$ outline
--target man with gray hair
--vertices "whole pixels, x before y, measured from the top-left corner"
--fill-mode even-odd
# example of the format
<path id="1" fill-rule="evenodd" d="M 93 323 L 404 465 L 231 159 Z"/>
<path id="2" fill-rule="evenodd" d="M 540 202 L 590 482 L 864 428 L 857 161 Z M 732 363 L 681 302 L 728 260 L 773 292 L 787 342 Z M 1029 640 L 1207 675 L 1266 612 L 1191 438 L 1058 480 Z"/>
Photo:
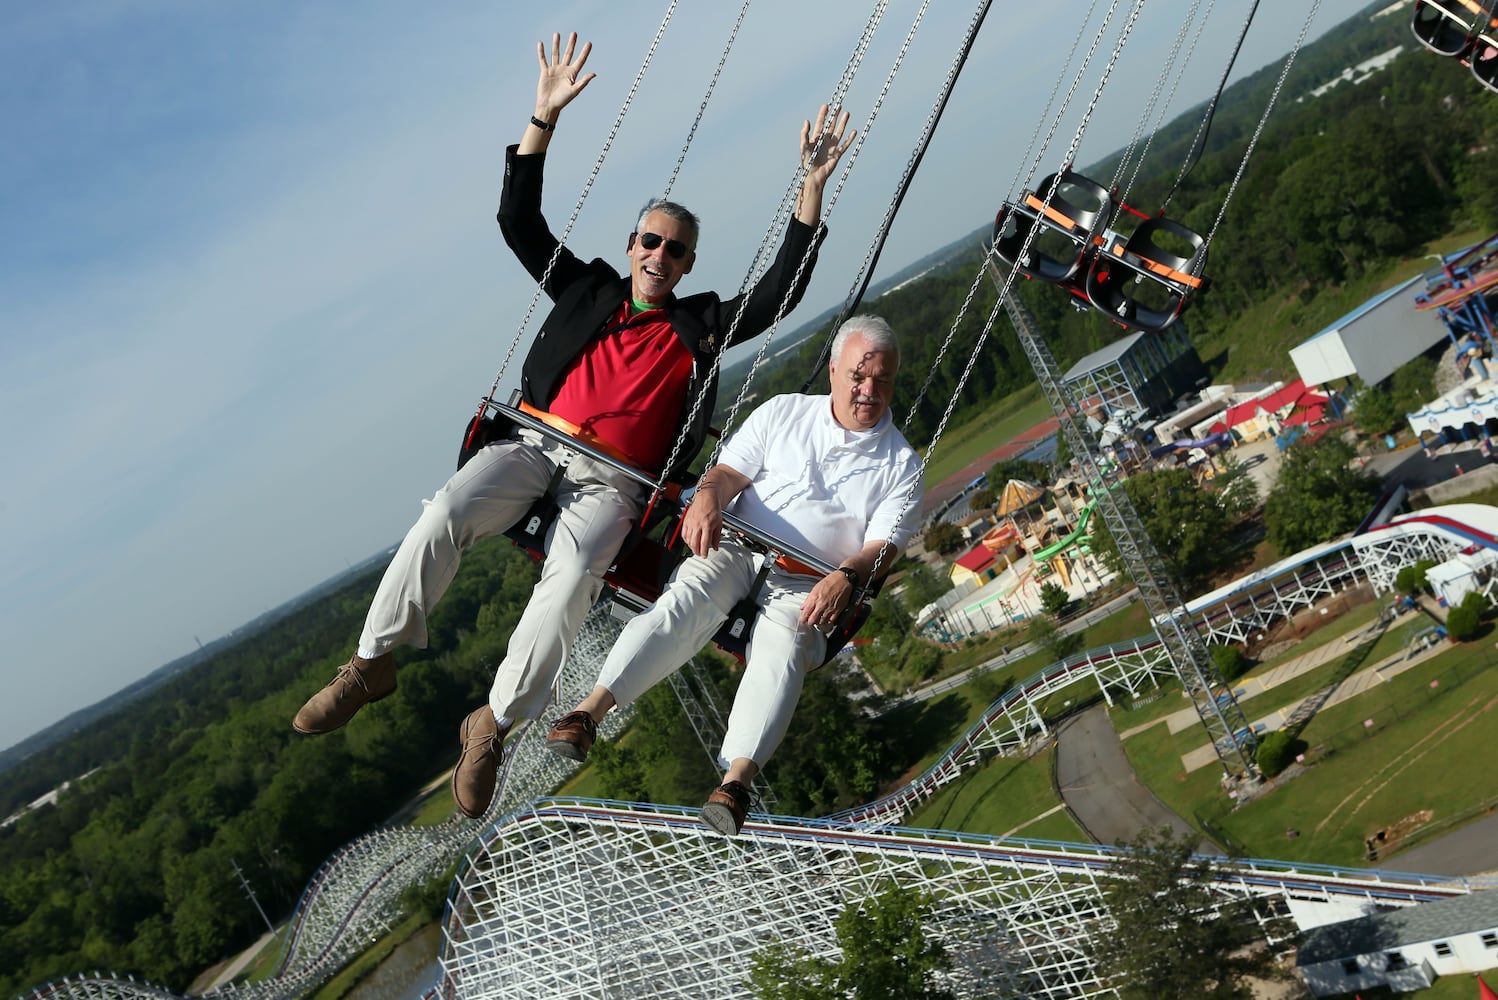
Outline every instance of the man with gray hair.
<path id="1" fill-rule="evenodd" d="M 767 556 L 756 553 L 724 530 L 724 510 L 786 545 L 837 568 L 827 574 L 781 557 L 755 594 L 759 609 L 750 633 L 744 670 L 723 741 L 724 781 L 701 811 L 703 821 L 725 836 L 739 833 L 749 806 L 749 785 L 786 734 L 806 673 L 823 662 L 826 634 L 870 580 L 887 574 L 917 528 L 923 492 L 919 458 L 894 426 L 889 412 L 899 356 L 895 336 L 883 318 L 866 315 L 849 318 L 835 335 L 829 369 L 831 396 L 791 394 L 774 397 L 755 409 L 724 446 L 719 462 L 702 477 L 683 518 L 681 536 L 691 551 L 655 604 L 627 624 L 612 649 L 594 690 L 548 733 L 548 747 L 566 757 L 583 761 L 596 739 L 596 725 L 615 704 L 627 704 L 679 668 L 711 639 L 736 605 L 752 593 Z"/>
<path id="2" fill-rule="evenodd" d="M 520 408 L 548 425 L 654 477 L 680 475 L 704 442 L 714 404 L 714 359 L 721 350 L 757 335 L 800 301 L 825 232 L 820 223 L 823 187 L 854 136 L 842 137 L 849 117 L 822 107 L 815 124 L 803 122 L 799 143 L 806 176 L 780 254 L 753 288 L 727 301 L 710 292 L 678 297 L 673 290 L 696 262 L 699 228 L 697 217 L 673 202 L 649 202 L 626 241 L 631 273 L 624 277 L 599 258 L 586 263 L 557 241 L 540 210 L 544 158 L 562 110 L 595 76 L 582 71 L 592 47 L 573 35 L 536 46 L 540 71 L 534 110 L 520 142 L 507 150 L 498 221 L 507 243 L 554 303 L 522 365 Z M 330 683 L 306 701 L 292 725 L 308 735 L 330 732 L 346 724 L 363 705 L 386 697 L 397 689 L 393 650 L 399 645 L 426 646 L 428 615 L 453 580 L 462 553 L 479 540 L 508 530 L 549 490 L 567 449 L 532 430 L 519 430 L 474 452 L 424 507 L 387 569 L 369 611 L 356 653 Z M 547 534 L 542 574 L 513 632 L 486 703 L 470 713 L 460 726 L 461 753 L 451 788 L 458 808 L 469 817 L 481 816 L 491 804 L 505 737 L 518 720 L 535 718 L 544 707 L 569 649 L 641 507 L 645 490 L 614 467 L 579 455 L 569 462 L 552 498 L 558 512 Z"/>

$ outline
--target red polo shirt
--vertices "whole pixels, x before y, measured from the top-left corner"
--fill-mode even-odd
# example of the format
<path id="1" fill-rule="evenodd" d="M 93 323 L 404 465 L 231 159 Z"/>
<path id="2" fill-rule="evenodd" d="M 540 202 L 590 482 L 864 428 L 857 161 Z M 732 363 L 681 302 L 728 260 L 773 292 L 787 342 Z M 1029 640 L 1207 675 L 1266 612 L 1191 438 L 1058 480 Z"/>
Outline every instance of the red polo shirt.
<path id="1" fill-rule="evenodd" d="M 693 365 L 692 355 L 670 326 L 663 309 L 655 308 L 631 317 L 629 301 L 624 302 L 602 335 L 592 340 L 564 373 L 559 388 L 548 409 L 628 456 L 635 466 L 653 475 L 659 471 L 681 431 L 681 414 Z"/>

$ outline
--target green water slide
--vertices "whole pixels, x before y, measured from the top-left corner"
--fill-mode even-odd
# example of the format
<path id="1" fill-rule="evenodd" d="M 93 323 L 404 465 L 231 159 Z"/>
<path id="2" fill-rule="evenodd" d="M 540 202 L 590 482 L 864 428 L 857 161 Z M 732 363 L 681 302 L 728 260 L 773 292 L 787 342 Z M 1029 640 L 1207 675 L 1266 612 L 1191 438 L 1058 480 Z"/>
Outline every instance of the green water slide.
<path id="1" fill-rule="evenodd" d="M 1031 553 L 1033 559 L 1038 563 L 1048 560 L 1074 545 L 1088 543 L 1091 538 L 1087 531 L 1087 526 L 1096 504 L 1094 500 L 1081 509 L 1076 528 L 1067 537 Z"/>

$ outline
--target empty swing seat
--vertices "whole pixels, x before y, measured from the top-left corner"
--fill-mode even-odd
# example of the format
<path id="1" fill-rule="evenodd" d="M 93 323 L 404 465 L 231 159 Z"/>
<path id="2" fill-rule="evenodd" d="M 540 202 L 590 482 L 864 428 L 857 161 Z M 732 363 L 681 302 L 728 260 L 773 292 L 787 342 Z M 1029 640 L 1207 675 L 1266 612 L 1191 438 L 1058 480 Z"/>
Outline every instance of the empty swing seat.
<path id="1" fill-rule="evenodd" d="M 1419 0 L 1410 16 L 1410 29 L 1422 45 L 1439 55 L 1462 55 L 1472 45 L 1480 20 L 1486 12 L 1485 7 L 1492 7 L 1492 0 Z"/>
<path id="2" fill-rule="evenodd" d="M 1086 263 L 1101 243 L 1101 235 L 1113 217 L 1113 200 L 1106 188 L 1067 169 L 1044 178 L 1034 193 L 1029 194 L 1018 203 L 1005 203 L 996 217 L 993 238 L 993 250 L 1000 259 L 1028 276 L 1063 285 L 1073 282 L 1084 271 Z M 1045 198 L 1046 191 L 1052 192 L 1048 205 Z"/>
<path id="3" fill-rule="evenodd" d="M 1492 11 L 1496 0 L 1418 0 L 1411 17 L 1411 30 L 1422 46 L 1436 54 L 1449 57 L 1463 55 L 1473 44 L 1480 29 L 1492 22 Z"/>
<path id="4" fill-rule="evenodd" d="M 1160 332 L 1175 322 L 1197 294 L 1205 288 L 1207 280 L 1202 274 L 1206 256 L 1206 241 L 1200 234 L 1168 218 L 1147 218 L 1126 238 L 1114 237 L 1093 261 L 1086 280 L 1087 301 L 1116 322 L 1150 332 Z"/>
<path id="5" fill-rule="evenodd" d="M 1491 27 L 1478 33 L 1468 54 L 1470 69 L 1476 79 L 1489 91 L 1498 92 L 1498 32 Z"/>

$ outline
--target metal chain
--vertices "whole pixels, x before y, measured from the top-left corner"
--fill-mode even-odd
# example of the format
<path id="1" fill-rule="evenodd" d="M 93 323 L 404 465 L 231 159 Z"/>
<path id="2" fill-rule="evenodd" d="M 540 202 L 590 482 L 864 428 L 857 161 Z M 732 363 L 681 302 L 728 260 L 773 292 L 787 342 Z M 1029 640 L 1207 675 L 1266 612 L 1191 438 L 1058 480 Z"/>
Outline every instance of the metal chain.
<path id="1" fill-rule="evenodd" d="M 1249 30 L 1258 7 L 1258 0 L 1253 0 L 1248 9 L 1233 52 L 1225 65 L 1216 90 L 1204 113 L 1179 173 L 1162 203 L 1161 213 L 1169 204 L 1179 186 L 1199 155 L 1207 133 L 1225 88 L 1229 76 Z"/>
<path id="2" fill-rule="evenodd" d="M 541 278 L 537 283 L 523 317 L 507 349 L 486 399 L 492 400 L 515 353 L 547 284 L 586 199 L 618 134 L 649 66 L 680 0 L 670 0 L 668 7 L 606 138 Z"/>
<path id="3" fill-rule="evenodd" d="M 688 429 L 695 425 L 706 399 L 709 387 L 716 384 L 727 349 L 739 327 L 748 304 L 747 290 L 758 280 L 767 265 L 768 251 L 779 229 L 779 221 L 793 205 L 792 198 L 801 185 L 806 165 L 798 159 L 797 168 L 773 218 L 764 233 L 739 293 L 740 302 L 698 393 L 694 396 L 681 432 L 676 438 L 662 469 L 648 508 L 665 489 L 668 471 L 679 461 L 688 436 Z M 831 107 L 839 107 L 890 0 L 881 0 L 874 8 L 835 89 Z M 773 321 L 761 341 L 761 345 L 743 386 L 729 413 L 730 421 L 742 405 L 752 378 L 762 363 L 781 319 L 787 310 L 788 298 L 780 303 Z M 856 158 L 858 150 L 853 148 L 843 167 L 842 175 L 823 211 L 824 218 L 828 215 Z M 711 468 L 720 452 L 729 421 L 725 421 L 723 432 L 710 455 L 706 468 Z M 789 287 L 794 288 L 815 249 L 815 243 L 798 264 L 796 279 Z M 831 121 L 827 121 L 814 147 L 813 158 L 830 134 Z"/>
<path id="4" fill-rule="evenodd" d="M 923 476 L 970 377 L 1000 310 L 1012 291 L 1017 269 L 1012 267 L 1006 276 L 993 309 L 967 361 L 923 457 L 921 471 Z M 1071 163 L 1113 69 L 1144 6 L 1144 0 L 1136 1 L 1113 49 L 1068 150 L 1065 162 Z M 915 405 L 919 405 L 932 381 L 942 356 L 950 343 L 984 273 L 981 269 L 968 293 L 968 298 L 951 329 L 936 362 L 932 365 Z M 1095 52 L 1120 0 L 1114 0 L 1098 31 L 1079 76 Z M 1020 257 L 1027 255 L 1037 231 L 1032 227 L 1020 251 Z M 1046 197 L 1039 214 L 1043 216 L 1055 189 L 1053 185 Z M 908 493 L 899 518 L 903 518 L 912 501 L 912 496 Z M 1058 126 L 1052 125 L 1052 135 Z M 1066 103 L 1072 98 L 1069 91 Z M 915 406 L 910 411 L 913 418 Z"/>
<path id="5" fill-rule="evenodd" d="M 1033 163 L 1038 164 L 1056 130 L 1060 117 L 1066 111 L 1066 104 L 1052 117 L 1051 112 L 1064 75 L 1059 73 L 1054 80 L 1052 90 L 1031 136 L 1025 152 L 1019 161 L 1020 165 L 1006 191 L 1005 198 L 1012 200 L 1023 176 L 1027 183 L 1033 179 L 1035 166 L 1026 175 L 1023 165 L 1034 157 Z M 1073 42 L 1063 66 L 1069 65 L 1074 57 L 1097 6 L 1098 0 L 1093 0 Z M 1037 153 L 1036 143 L 1044 124 L 1048 119 L 1054 122 L 1044 144 Z M 1072 96 L 1070 91 L 1067 100 Z"/>
<path id="6" fill-rule="evenodd" d="M 665 185 L 662 198 L 669 198 L 686 156 L 702 120 L 711 97 L 720 78 L 752 0 L 744 0 L 738 15 L 700 105 L 696 116 L 690 128 L 686 139 Z"/>
<path id="7" fill-rule="evenodd" d="M 849 175 L 852 166 L 874 126 L 928 8 L 932 0 L 923 0 L 862 126 L 849 151 L 849 158 L 840 173 L 831 195 L 824 203 L 822 219 L 828 218 Z M 750 385 L 768 356 L 768 345 L 775 332 L 773 326 L 770 335 L 762 344 L 725 419 L 725 429 L 732 424 L 746 399 Z M 857 288 L 859 280 L 871 261 L 877 244 L 877 236 L 867 249 L 865 259 L 854 279 L 853 288 Z M 890 223 L 896 203 L 892 200 L 888 206 L 882 226 L 887 227 Z M 814 368 L 820 366 L 832 341 L 829 336 Z M 913 169 L 916 153 L 914 148 L 906 168 L 907 172 Z M 932 117 L 928 117 L 923 137 L 927 136 L 933 125 Z M 798 279 L 807 261 L 803 258 L 802 267 L 798 272 Z M 938 110 L 934 107 L 930 115 L 935 116 Z M 714 451 L 714 459 L 721 448 Z M 851 301 L 852 292 L 846 301 Z"/>
<path id="8" fill-rule="evenodd" d="M 1192 58 L 1206 26 L 1212 20 L 1214 4 L 1212 0 L 1208 0 L 1206 11 L 1196 22 L 1196 30 L 1192 35 L 1184 57 L 1181 61 L 1181 71 L 1175 75 L 1169 92 L 1160 107 L 1155 126 L 1150 132 L 1146 141 L 1144 150 L 1135 162 L 1134 169 L 1123 189 L 1122 199 L 1127 201 L 1127 195 L 1136 180 L 1155 138 L 1159 133 L 1166 111 L 1173 105 L 1175 95 L 1184 76 L 1185 67 L 1190 65 Z M 1187 20 L 1183 21 L 1182 29 L 1183 33 L 1193 16 L 1188 12 Z M 1193 12 L 1201 0 L 1193 0 Z M 1206 120 L 1205 116 L 1199 128 L 1203 127 Z M 1175 48 L 1170 58 L 1175 59 Z M 1165 211 L 1162 204 L 1161 215 Z M 1180 35 L 1176 41 L 1179 45 Z"/>
<path id="9" fill-rule="evenodd" d="M 1110 186 L 1119 190 L 1118 200 L 1126 203 L 1139 171 L 1148 157 L 1149 150 L 1162 125 L 1164 117 L 1194 52 L 1195 43 L 1211 13 L 1197 21 L 1197 30 L 1186 58 L 1179 59 L 1180 52 L 1202 0 L 1193 0 L 1190 8 L 1182 20 L 1144 110 L 1137 120 L 1135 132 L 1124 155 L 1119 162 Z M 1159 98 L 1168 78 L 1172 80 L 1169 95 L 1162 103 Z M 1120 185 L 1120 181 L 1125 171 L 1132 165 L 1128 182 Z M 1154 126 L 1146 132 L 1144 126 L 1153 113 Z M 1132 155 L 1142 139 L 1144 144 L 1137 158 Z"/>
<path id="10" fill-rule="evenodd" d="M 1027 171 L 1022 168 L 1021 173 L 1033 178 L 1041 158 L 1050 145 L 1089 65 L 1096 52 L 1121 0 L 1112 0 L 1085 56 L 1073 77 L 1061 106 L 1053 117 L 1045 137 Z M 926 378 L 909 409 L 905 425 L 909 425 L 931 386 L 938 370 L 954 340 L 959 322 L 976 293 L 983 276 L 981 269 L 969 290 L 967 299 L 927 371 Z M 1070 163 L 1085 131 L 1127 34 L 1127 29 L 1118 42 L 1063 162 Z M 990 326 L 1013 282 L 1013 271 L 1002 289 Z M 1020 259 L 1027 255 L 1037 231 L 1032 227 L 1020 251 Z M 1043 216 L 1054 194 L 1055 185 L 1046 194 L 1039 214 Z M 938 439 L 945 424 L 944 418 L 937 432 Z M 970 372 L 972 363 L 971 357 L 967 368 Z M 1138 13 L 1137 6 L 1130 24 Z M 1143 0 L 1136 0 L 1136 5 L 1142 5 Z M 934 437 L 930 448 L 937 443 Z"/>
<path id="11" fill-rule="evenodd" d="M 1203 244 L 1204 249 L 1210 244 L 1225 216 L 1228 205 L 1239 183 L 1281 91 L 1290 70 L 1303 44 L 1310 27 L 1319 8 L 1320 0 L 1312 0 L 1295 45 L 1287 57 L 1274 89 L 1239 165 L 1214 223 Z"/>

